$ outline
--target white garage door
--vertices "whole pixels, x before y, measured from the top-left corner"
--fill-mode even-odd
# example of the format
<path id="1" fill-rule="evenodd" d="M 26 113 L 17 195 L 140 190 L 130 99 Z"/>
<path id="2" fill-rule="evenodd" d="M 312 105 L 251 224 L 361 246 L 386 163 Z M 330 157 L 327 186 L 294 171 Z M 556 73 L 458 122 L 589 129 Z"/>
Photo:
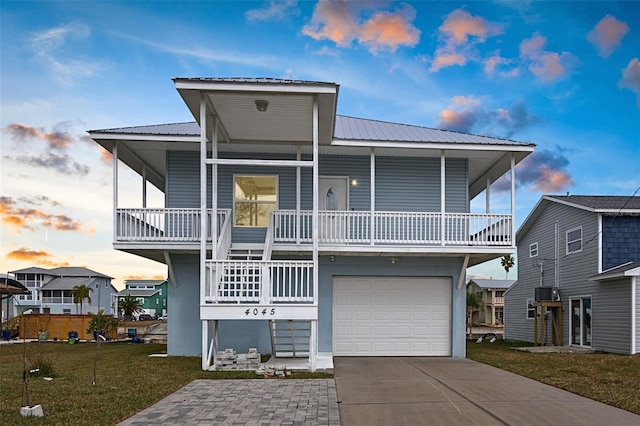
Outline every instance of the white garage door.
<path id="1" fill-rule="evenodd" d="M 450 356 L 451 304 L 451 280 L 443 278 L 370 277 L 335 277 L 333 283 L 333 356 L 401 356 L 405 355 L 442 356 Z"/>

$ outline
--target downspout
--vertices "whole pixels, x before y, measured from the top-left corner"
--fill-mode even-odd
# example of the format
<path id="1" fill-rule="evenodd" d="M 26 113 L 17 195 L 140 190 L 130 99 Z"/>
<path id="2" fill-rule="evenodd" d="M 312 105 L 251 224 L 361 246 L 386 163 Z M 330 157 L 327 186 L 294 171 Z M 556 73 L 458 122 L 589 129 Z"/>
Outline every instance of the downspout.
<path id="1" fill-rule="evenodd" d="M 145 208 L 147 207 L 147 185 L 146 168 L 146 164 L 143 163 L 142 166 L 142 207 Z"/>

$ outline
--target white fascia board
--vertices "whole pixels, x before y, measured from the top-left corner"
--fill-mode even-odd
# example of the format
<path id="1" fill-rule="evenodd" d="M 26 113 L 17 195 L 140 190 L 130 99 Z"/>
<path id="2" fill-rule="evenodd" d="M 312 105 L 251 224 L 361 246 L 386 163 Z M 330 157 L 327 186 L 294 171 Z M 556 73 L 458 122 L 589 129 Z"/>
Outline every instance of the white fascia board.
<path id="1" fill-rule="evenodd" d="M 534 146 L 516 145 L 474 144 L 459 142 L 446 143 L 412 142 L 380 141 L 354 140 L 346 140 L 333 138 L 331 144 L 334 146 L 372 148 L 400 148 L 411 149 L 458 150 L 471 151 L 475 150 L 480 151 L 497 151 L 520 152 L 534 152 Z"/>
<path id="2" fill-rule="evenodd" d="M 151 134 L 147 135 L 143 134 L 134 134 L 136 135 L 121 133 L 107 133 L 97 132 L 95 133 L 89 133 L 90 137 L 95 140 L 116 140 L 139 141 L 148 141 L 171 142 L 189 142 L 200 143 L 200 136 L 180 135 L 155 135 Z"/>
<path id="3" fill-rule="evenodd" d="M 571 202 L 566 200 L 554 198 L 553 196 L 544 196 L 547 200 L 579 209 L 591 212 L 606 214 L 640 214 L 640 209 L 622 209 L 618 208 L 610 209 L 598 209 Z"/>
<path id="4" fill-rule="evenodd" d="M 297 84 L 267 83 L 229 83 L 198 81 L 175 81 L 176 90 L 224 91 L 235 92 L 258 93 L 264 92 L 265 93 L 320 94 L 335 94 L 337 91 L 335 86 L 331 87 Z"/>

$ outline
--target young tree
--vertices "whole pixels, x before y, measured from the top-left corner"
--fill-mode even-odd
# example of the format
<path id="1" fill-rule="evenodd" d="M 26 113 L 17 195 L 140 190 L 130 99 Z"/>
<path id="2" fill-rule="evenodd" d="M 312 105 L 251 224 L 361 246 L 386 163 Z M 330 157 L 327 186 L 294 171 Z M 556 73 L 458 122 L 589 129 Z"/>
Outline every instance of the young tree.
<path id="1" fill-rule="evenodd" d="M 505 269 L 506 273 L 506 279 L 508 279 L 508 274 L 509 270 L 513 267 L 515 263 L 515 259 L 509 254 L 504 256 L 501 259 L 501 266 Z"/>
<path id="2" fill-rule="evenodd" d="M 74 286 L 72 290 L 73 301 L 76 306 L 76 311 L 79 304 L 80 306 L 80 314 L 82 314 L 82 305 L 85 299 L 90 305 L 91 299 L 90 294 L 93 290 L 92 288 L 87 286 L 83 284 L 83 285 Z"/>
<path id="3" fill-rule="evenodd" d="M 142 311 L 141 307 L 141 303 L 138 299 L 128 294 L 119 298 L 118 303 L 118 311 L 121 312 L 124 318 L 130 320 L 132 319 L 134 313 Z"/>
<path id="4" fill-rule="evenodd" d="M 478 310 L 484 307 L 484 303 L 482 297 L 475 292 L 471 291 L 467 291 L 467 315 L 469 331 L 469 335 L 473 334 L 472 333 L 472 324 L 473 326 L 472 316 L 473 312 Z"/>

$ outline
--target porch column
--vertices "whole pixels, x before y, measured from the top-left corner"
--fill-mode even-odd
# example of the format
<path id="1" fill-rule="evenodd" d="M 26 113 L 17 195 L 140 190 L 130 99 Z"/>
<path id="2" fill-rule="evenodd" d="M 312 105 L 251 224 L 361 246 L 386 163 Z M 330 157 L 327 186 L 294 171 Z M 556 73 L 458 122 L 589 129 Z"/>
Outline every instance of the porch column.
<path id="1" fill-rule="evenodd" d="M 300 243 L 300 224 L 301 202 L 301 167 L 297 165 L 296 170 L 296 244 L 299 245 Z M 297 161 L 301 161 L 301 146 L 299 145 L 297 146 L 296 159 Z"/>
<path id="2" fill-rule="evenodd" d="M 211 186 L 212 204 L 212 213 L 210 221 L 212 241 L 212 254 L 211 256 L 212 260 L 218 260 L 217 252 L 218 242 L 218 223 L 217 208 L 218 204 L 217 199 L 217 175 L 218 167 L 217 163 L 213 163 L 212 166 Z M 211 128 L 212 158 L 217 160 L 218 156 L 218 117 L 214 115 Z"/>
<path id="3" fill-rule="evenodd" d="M 201 366 L 202 370 L 208 370 L 210 365 L 209 350 L 209 325 L 207 320 L 201 321 L 202 325 L 202 351 Z"/>
<path id="4" fill-rule="evenodd" d="M 515 235 L 516 231 L 515 226 L 515 159 L 513 153 L 510 153 L 510 167 L 511 189 L 511 246 L 515 248 Z"/>
<path id="5" fill-rule="evenodd" d="M 445 154 L 445 150 L 441 150 L 440 153 L 440 189 L 441 219 L 441 225 L 440 229 L 441 237 L 441 245 L 444 246 L 445 244 L 445 233 L 446 229 L 445 222 L 445 216 L 446 208 L 445 210 L 446 197 L 445 190 L 446 186 L 445 183 L 446 167 Z"/>
<path id="6" fill-rule="evenodd" d="M 313 287 L 314 305 L 316 308 L 316 319 L 317 317 L 318 295 L 318 281 L 319 277 L 318 266 L 318 245 L 319 231 L 318 227 L 319 223 L 318 206 L 319 181 L 318 158 L 319 152 L 318 143 L 319 133 L 318 104 L 317 95 L 314 95 L 313 100 L 313 204 L 312 221 L 313 225 L 312 229 L 313 251 Z M 315 371 L 317 346 L 317 320 L 311 320 L 311 331 L 309 353 L 310 368 L 312 372 Z"/>
<path id="7" fill-rule="evenodd" d="M 113 212 L 114 210 L 113 219 L 113 231 L 114 241 L 116 241 L 118 224 L 118 216 L 117 212 L 118 206 L 118 149 L 119 141 L 115 141 L 113 148 L 112 153 L 113 181 Z"/>
<path id="8" fill-rule="evenodd" d="M 147 185 L 146 168 L 146 164 L 143 163 L 142 166 L 142 207 L 145 208 L 147 207 Z"/>
<path id="9" fill-rule="evenodd" d="M 311 320 L 310 325 L 311 331 L 310 329 L 309 352 L 309 365 L 311 372 L 315 372 L 316 370 L 317 343 L 318 331 L 317 324 L 317 320 Z"/>
<path id="10" fill-rule="evenodd" d="M 206 98 L 205 94 L 201 94 L 200 105 L 200 127 L 201 131 L 200 140 L 200 263 L 200 304 L 204 304 L 204 291 L 206 284 L 206 246 L 207 240 L 206 236 L 207 222 L 207 194 L 206 190 L 207 186 L 207 162 L 206 164 L 207 156 L 207 129 Z M 205 333 L 206 322 L 203 320 L 203 347 L 202 354 L 204 367 L 204 359 L 207 355 Z"/>
<path id="11" fill-rule="evenodd" d="M 485 193 L 486 201 L 485 211 L 487 215 L 489 215 L 491 211 L 490 204 L 490 186 L 491 184 L 490 175 L 487 175 L 486 180 L 486 189 Z"/>
<path id="12" fill-rule="evenodd" d="M 375 174 L 375 148 L 370 148 L 370 244 L 373 245 L 375 244 Z"/>

